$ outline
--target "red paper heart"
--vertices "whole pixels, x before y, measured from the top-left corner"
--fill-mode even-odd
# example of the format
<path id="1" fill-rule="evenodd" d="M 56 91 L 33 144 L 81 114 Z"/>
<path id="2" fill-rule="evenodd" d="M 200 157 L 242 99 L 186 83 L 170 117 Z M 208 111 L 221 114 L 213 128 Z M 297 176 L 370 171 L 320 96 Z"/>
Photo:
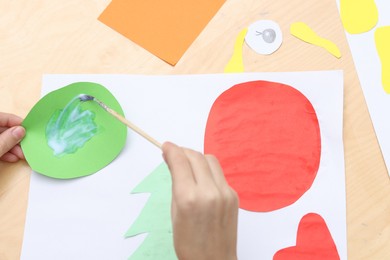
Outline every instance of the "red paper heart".
<path id="1" fill-rule="evenodd" d="M 325 221 L 320 215 L 313 213 L 309 213 L 302 218 L 299 224 L 298 229 L 296 246 L 285 248 L 278 251 L 274 256 L 273 260 L 333 260 L 340 259 L 336 246 L 329 231 Z"/>

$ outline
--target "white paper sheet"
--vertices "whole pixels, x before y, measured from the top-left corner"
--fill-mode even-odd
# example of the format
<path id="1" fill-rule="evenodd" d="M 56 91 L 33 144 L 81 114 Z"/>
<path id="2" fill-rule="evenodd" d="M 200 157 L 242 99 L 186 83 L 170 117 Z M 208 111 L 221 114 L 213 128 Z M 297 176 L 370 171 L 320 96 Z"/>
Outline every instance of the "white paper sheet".
<path id="1" fill-rule="evenodd" d="M 381 63 L 376 49 L 374 35 L 376 28 L 383 26 L 390 26 L 390 1 L 386 0 L 377 0 L 375 1 L 378 11 L 379 17 L 377 25 L 371 30 L 365 33 L 359 34 L 351 34 L 345 32 L 352 54 L 355 65 L 371 118 L 388 172 L 390 175 L 390 127 L 389 116 L 388 114 L 390 110 L 390 94 L 386 94 L 383 88 L 381 79 L 382 75 Z M 390 73 L 388 70 L 386 73 Z M 339 5 L 339 0 L 337 2 Z"/>
<path id="2" fill-rule="evenodd" d="M 128 119 L 162 142 L 168 140 L 198 150 L 203 151 L 204 131 L 209 111 L 215 99 L 225 90 L 238 83 L 255 80 L 277 81 L 297 88 L 311 101 L 319 119 L 322 142 L 322 152 L 319 171 L 311 188 L 295 203 L 285 208 L 268 213 L 258 213 L 239 210 L 238 255 L 239 259 L 271 259 L 276 250 L 295 245 L 298 223 L 305 214 L 312 212 L 320 214 L 325 220 L 335 242 L 341 259 L 347 259 L 345 179 L 342 136 L 343 94 L 342 71 L 325 71 L 320 72 L 222 74 L 212 75 L 153 76 L 109 75 L 48 75 L 44 77 L 42 95 L 74 82 L 89 81 L 100 83 L 109 89 L 121 104 Z M 96 174 L 83 178 L 71 180 L 56 180 L 33 173 L 31 179 L 29 199 L 22 253 L 22 259 L 28 260 L 33 259 L 127 259 L 142 241 L 145 235 L 125 239 L 124 234 L 136 219 L 148 198 L 148 194 L 131 195 L 130 191 L 157 166 L 162 162 L 161 151 L 131 130 L 124 150 L 114 162 Z"/>

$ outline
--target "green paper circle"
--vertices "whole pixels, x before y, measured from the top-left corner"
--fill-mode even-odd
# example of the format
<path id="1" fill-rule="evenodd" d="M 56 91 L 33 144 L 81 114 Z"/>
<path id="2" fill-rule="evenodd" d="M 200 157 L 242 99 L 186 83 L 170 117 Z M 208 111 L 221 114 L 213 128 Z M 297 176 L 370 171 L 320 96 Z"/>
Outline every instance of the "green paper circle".
<path id="1" fill-rule="evenodd" d="M 98 128 L 98 133 L 94 136 L 73 154 L 67 154 L 60 157 L 55 156 L 52 149 L 47 145 L 45 128 L 50 118 L 56 110 L 62 109 L 75 97 L 81 94 L 87 94 L 95 97 L 120 114 L 124 115 L 123 111 L 120 105 L 113 95 L 103 86 L 95 83 L 87 82 L 77 82 L 52 92 L 43 97 L 32 109 L 22 123 L 26 130 L 26 137 L 21 141 L 21 146 L 27 161 L 33 170 L 41 174 L 51 177 L 61 179 L 70 179 L 89 175 L 94 173 L 103 168 L 116 158 L 125 145 L 127 133 L 127 127 L 103 109 L 95 101 L 89 101 L 83 102 L 81 106 L 83 110 L 89 110 L 95 113 L 94 121 Z"/>

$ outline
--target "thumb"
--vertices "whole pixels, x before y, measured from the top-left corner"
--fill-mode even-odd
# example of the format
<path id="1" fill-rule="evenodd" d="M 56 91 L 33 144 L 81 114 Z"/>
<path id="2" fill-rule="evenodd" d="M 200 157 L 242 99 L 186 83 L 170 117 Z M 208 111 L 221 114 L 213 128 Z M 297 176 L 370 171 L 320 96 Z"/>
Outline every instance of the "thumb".
<path id="1" fill-rule="evenodd" d="M 0 157 L 5 154 L 21 141 L 25 134 L 25 129 L 21 126 L 16 126 L 11 128 L 10 128 L 0 134 Z"/>

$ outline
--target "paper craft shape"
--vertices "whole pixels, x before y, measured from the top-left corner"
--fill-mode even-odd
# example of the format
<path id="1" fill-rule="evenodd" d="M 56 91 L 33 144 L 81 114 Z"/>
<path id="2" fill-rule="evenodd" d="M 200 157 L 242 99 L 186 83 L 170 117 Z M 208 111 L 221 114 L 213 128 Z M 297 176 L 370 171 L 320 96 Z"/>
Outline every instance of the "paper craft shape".
<path id="1" fill-rule="evenodd" d="M 245 41 L 251 49 L 253 49 L 256 53 L 265 55 L 269 55 L 278 50 L 282 43 L 283 39 L 283 35 L 281 30 L 278 24 L 271 20 L 260 20 L 251 24 L 248 28 L 248 32 L 245 37 Z"/>
<path id="2" fill-rule="evenodd" d="M 345 182 L 343 145 L 342 141 L 343 103 L 343 71 L 313 71 L 306 72 L 228 73 L 201 75 L 80 75 L 44 75 L 42 82 L 42 94 L 44 95 L 73 82 L 96 82 L 106 87 L 118 100 L 126 114 L 126 118 L 133 122 L 158 140 L 167 140 L 198 151 L 204 151 L 205 131 L 210 110 L 219 96 L 227 90 L 238 84 L 256 81 L 279 82 L 297 90 L 309 100 L 315 110 L 321 130 L 321 154 L 320 165 L 312 186 L 294 203 L 287 207 L 268 212 L 256 212 L 239 209 L 237 250 L 238 258 L 242 260 L 262 259 L 270 260 L 278 250 L 295 245 L 298 225 L 302 217 L 309 212 L 315 212 L 325 219 L 341 259 L 347 260 Z M 162 161 L 161 151 L 150 145 L 143 138 L 133 131 L 128 131 L 127 144 L 118 157 L 97 174 L 65 181 L 46 177 L 35 173 L 31 173 L 28 205 L 21 256 L 21 260 L 37 259 L 41 260 L 98 259 L 125 259 L 138 256 L 138 250 L 148 249 L 146 244 L 157 237 L 151 237 L 151 230 L 140 228 L 135 229 L 137 223 L 145 222 L 137 219 L 142 215 L 147 219 L 144 212 L 159 192 L 128 194 L 144 182 Z M 130 229 L 136 230 L 132 233 L 147 232 L 142 234 L 125 238 L 125 232 Z M 84 149 L 99 136 L 100 132 L 75 153 Z M 142 190 L 152 190 L 153 184 L 146 184 L 147 188 Z M 260 106 L 270 103 L 259 101 Z M 97 119 L 100 113 L 94 110 Z M 292 127 L 299 126 L 299 120 Z M 157 246 L 153 250 L 161 251 Z M 154 179 L 159 175 L 156 171 Z"/>
<path id="3" fill-rule="evenodd" d="M 123 35 L 171 65 L 175 65 L 219 9 L 226 0 L 189 0 L 185 1 L 179 0 L 157 1 L 131 0 L 113 0 L 99 18 L 100 21 Z"/>
<path id="4" fill-rule="evenodd" d="M 389 14 L 390 6 L 390 1 L 386 0 L 375 0 L 376 9 L 378 13 L 378 22 L 374 30 L 359 34 L 346 33 L 346 35 L 353 58 L 355 66 L 371 118 L 384 160 L 387 167 L 387 171 L 390 177 L 390 125 L 388 119 L 387 111 L 390 111 L 390 96 L 387 92 L 389 75 L 389 70 L 388 54 L 388 42 L 387 29 L 379 29 L 390 26 L 390 18 Z M 373 11 L 367 7 L 367 13 L 364 9 L 364 17 L 359 17 L 362 19 L 367 19 L 366 17 Z M 355 4 L 363 5 L 358 1 L 351 1 Z M 341 1 L 337 1 L 341 12 Z"/>
<path id="5" fill-rule="evenodd" d="M 324 219 L 319 215 L 314 213 L 310 213 L 304 216 L 303 216 L 299 224 L 296 242 L 296 246 L 285 248 L 280 250 L 274 255 L 273 260 L 336 260 L 340 259 L 335 243 Z"/>
<path id="6" fill-rule="evenodd" d="M 383 88 L 387 94 L 390 94 L 390 47 L 389 49 L 390 43 L 390 26 L 382 26 L 384 27 L 379 27 L 375 32 L 375 40 L 377 52 L 381 62 L 382 68 L 381 72 L 382 76 L 382 84 Z"/>
<path id="7" fill-rule="evenodd" d="M 97 172 L 115 159 L 125 145 L 127 130 L 125 126 L 106 112 L 95 102 L 81 102 L 77 100 L 80 94 L 89 94 L 104 101 L 108 105 L 123 115 L 122 108 L 113 95 L 101 85 L 90 82 L 80 82 L 71 84 L 46 95 L 34 106 L 25 119 L 22 124 L 26 129 L 26 135 L 21 144 L 22 149 L 29 164 L 34 171 L 53 178 L 66 179 L 81 177 Z M 89 138 L 80 144 L 81 139 Z M 53 151 L 52 146 L 58 150 Z M 93 130 L 94 125 L 98 128 Z"/>
<path id="8" fill-rule="evenodd" d="M 243 49 L 244 40 L 248 30 L 247 28 L 244 28 L 239 34 L 236 39 L 236 42 L 235 42 L 233 54 L 231 58 L 226 66 L 224 70 L 225 73 L 235 73 L 244 72 L 243 57 L 242 53 Z"/>
<path id="9" fill-rule="evenodd" d="M 319 125 L 315 110 L 308 99 L 302 93 L 287 85 L 275 82 L 261 81 L 252 81 L 236 85 L 221 94 L 213 104 L 207 122 L 204 148 L 205 154 L 213 154 L 219 159 L 228 183 L 237 191 L 240 201 L 240 208 L 252 211 L 267 212 L 285 207 L 295 202 L 310 188 L 316 176 L 319 165 L 321 150 L 321 141 Z"/>
<path id="10" fill-rule="evenodd" d="M 378 11 L 374 0 L 340 0 L 340 13 L 342 22 L 344 27 L 348 33 L 353 34 L 358 34 L 366 32 L 374 28 L 378 21 Z"/>
<path id="11" fill-rule="evenodd" d="M 321 37 L 316 34 L 308 25 L 302 22 L 297 22 L 290 25 L 290 33 L 294 36 L 301 40 L 306 42 L 323 48 L 337 58 L 341 58 L 341 53 L 339 49 L 336 44 L 329 40 Z"/>
<path id="12" fill-rule="evenodd" d="M 126 233 L 125 237 L 131 237 L 143 233 L 148 233 L 147 237 L 129 259 L 134 260 L 173 259 L 177 259 L 173 244 L 173 240 L 171 218 L 171 199 L 172 195 L 171 186 L 171 176 L 167 166 L 165 163 L 161 163 L 156 169 L 139 184 L 136 188 L 132 190 L 132 194 L 139 193 L 151 193 L 147 203 L 138 217 L 131 227 Z"/>

